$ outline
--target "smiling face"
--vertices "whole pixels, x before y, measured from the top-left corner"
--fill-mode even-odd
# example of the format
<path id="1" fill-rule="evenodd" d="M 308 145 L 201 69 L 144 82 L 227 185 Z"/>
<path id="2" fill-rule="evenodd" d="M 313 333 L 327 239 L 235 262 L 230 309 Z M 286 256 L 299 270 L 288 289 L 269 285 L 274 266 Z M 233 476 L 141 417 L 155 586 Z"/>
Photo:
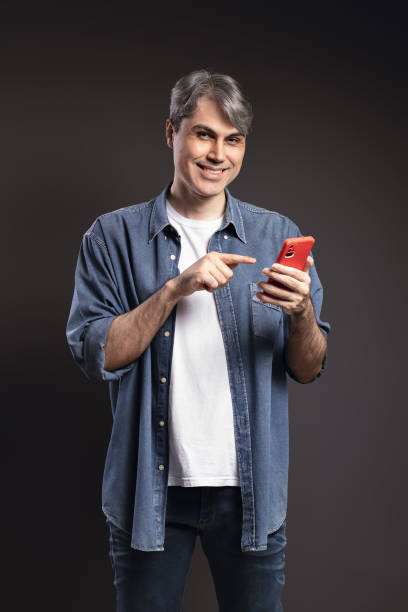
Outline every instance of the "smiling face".
<path id="1" fill-rule="evenodd" d="M 236 178 L 240 171 L 245 151 L 246 138 L 229 120 L 217 103 L 206 96 L 202 96 L 199 100 L 195 111 L 192 116 L 184 118 L 181 122 L 179 131 L 175 132 L 170 120 L 166 120 L 166 136 L 168 145 L 174 150 L 174 165 L 175 169 L 172 190 L 180 194 L 190 195 L 193 199 L 216 199 L 224 197 L 224 188 Z"/>

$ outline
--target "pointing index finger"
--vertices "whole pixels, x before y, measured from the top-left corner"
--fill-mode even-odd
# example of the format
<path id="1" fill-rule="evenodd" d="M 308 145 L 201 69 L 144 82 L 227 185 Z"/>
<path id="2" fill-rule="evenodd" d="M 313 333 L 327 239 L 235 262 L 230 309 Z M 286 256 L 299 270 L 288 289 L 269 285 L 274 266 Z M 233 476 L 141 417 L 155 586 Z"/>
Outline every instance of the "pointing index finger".
<path id="1" fill-rule="evenodd" d="M 256 258 L 250 256 L 231 253 L 220 253 L 224 262 L 229 263 L 254 263 L 256 260 Z"/>

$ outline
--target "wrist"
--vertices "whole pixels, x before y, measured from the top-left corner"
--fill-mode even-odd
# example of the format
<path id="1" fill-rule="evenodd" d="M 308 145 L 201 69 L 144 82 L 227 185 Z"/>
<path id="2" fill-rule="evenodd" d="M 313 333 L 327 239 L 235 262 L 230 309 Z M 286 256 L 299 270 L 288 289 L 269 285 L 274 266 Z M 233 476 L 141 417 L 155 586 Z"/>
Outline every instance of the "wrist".
<path id="1" fill-rule="evenodd" d="M 314 312 L 313 305 L 311 301 L 310 297 L 309 297 L 305 306 L 301 311 L 295 312 L 291 314 L 291 318 L 296 321 L 307 320 L 314 317 Z"/>
<path id="2" fill-rule="evenodd" d="M 174 304 L 178 302 L 181 296 L 178 293 L 176 289 L 176 283 L 175 278 L 171 278 L 173 279 L 170 279 L 165 283 L 163 287 L 165 294 L 165 298 L 167 302 L 173 302 Z"/>

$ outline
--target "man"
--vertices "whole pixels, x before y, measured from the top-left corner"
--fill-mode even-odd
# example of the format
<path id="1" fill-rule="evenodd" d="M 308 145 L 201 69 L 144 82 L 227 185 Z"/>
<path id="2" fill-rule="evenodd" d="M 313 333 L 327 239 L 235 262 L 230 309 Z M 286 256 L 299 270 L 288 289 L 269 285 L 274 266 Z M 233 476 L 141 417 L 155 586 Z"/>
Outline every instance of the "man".
<path id="1" fill-rule="evenodd" d="M 302 235 L 290 218 L 232 197 L 227 187 L 240 172 L 252 118 L 251 106 L 234 78 L 200 70 L 182 77 L 173 88 L 165 138 L 174 155 L 174 178 L 156 198 L 99 216 L 83 236 L 75 276 L 75 289 L 67 327 L 68 344 L 76 361 L 88 378 L 109 381 L 113 421 L 102 484 L 102 507 L 109 528 L 110 550 L 119 611 L 180 611 L 186 580 L 197 534 L 208 559 L 220 608 L 225 611 L 283 610 L 279 594 L 284 584 L 288 459 L 287 375 L 304 384 L 318 378 L 325 369 L 327 323 L 320 320 L 323 290 L 310 255 L 303 271 L 273 264 L 285 238 Z M 280 281 L 284 289 L 266 283 L 268 277 Z"/>

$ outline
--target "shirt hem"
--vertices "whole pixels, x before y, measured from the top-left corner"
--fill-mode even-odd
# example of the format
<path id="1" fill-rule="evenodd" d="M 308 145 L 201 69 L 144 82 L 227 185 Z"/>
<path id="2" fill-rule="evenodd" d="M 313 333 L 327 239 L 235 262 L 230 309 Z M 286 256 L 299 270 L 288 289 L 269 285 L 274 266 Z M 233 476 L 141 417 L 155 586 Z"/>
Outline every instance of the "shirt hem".
<path id="1" fill-rule="evenodd" d="M 102 509 L 104 514 L 107 520 L 113 524 L 119 529 L 120 529 L 130 536 L 132 535 L 130 532 L 119 525 L 117 519 L 114 517 L 103 508 Z M 142 551 L 149 552 L 164 551 L 164 546 L 160 545 L 156 547 L 146 547 L 139 545 L 134 546 L 131 541 L 130 547 Z"/>
<path id="2" fill-rule="evenodd" d="M 242 552 L 258 551 L 267 550 L 268 546 L 268 544 L 256 546 L 249 545 L 241 547 Z M 285 516 L 280 522 L 278 526 L 271 529 L 268 529 L 267 535 L 269 535 L 279 530 L 282 526 L 286 519 L 286 513 Z"/>
<path id="3" fill-rule="evenodd" d="M 119 529 L 125 532 L 126 534 L 131 535 L 131 532 L 123 527 L 123 526 L 119 524 L 120 522 L 116 517 L 111 514 L 103 507 L 102 506 L 102 510 L 105 516 L 107 521 L 111 522 L 113 524 Z"/>
<path id="4" fill-rule="evenodd" d="M 168 481 L 168 486 L 181 486 L 186 487 L 209 486 L 240 486 L 240 482 L 237 478 L 233 478 L 224 477 L 226 478 L 212 477 L 181 478 L 173 477 L 169 476 Z"/>

